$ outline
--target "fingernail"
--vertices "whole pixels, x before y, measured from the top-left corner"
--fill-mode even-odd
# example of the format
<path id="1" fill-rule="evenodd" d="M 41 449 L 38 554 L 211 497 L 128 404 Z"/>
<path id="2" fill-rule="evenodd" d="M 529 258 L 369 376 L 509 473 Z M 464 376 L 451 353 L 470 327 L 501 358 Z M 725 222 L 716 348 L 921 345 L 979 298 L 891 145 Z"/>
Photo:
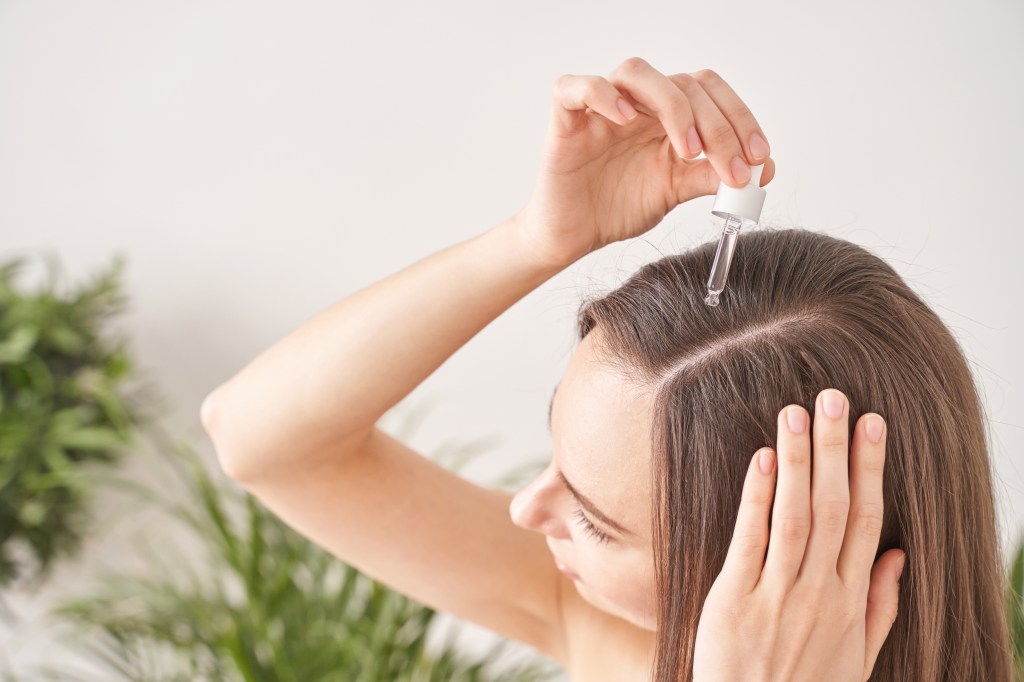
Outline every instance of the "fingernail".
<path id="1" fill-rule="evenodd" d="M 793 406 L 787 409 L 787 421 L 790 431 L 797 434 L 802 433 L 806 430 L 807 424 L 807 416 L 803 410 L 797 407 Z"/>
<path id="2" fill-rule="evenodd" d="M 731 169 L 736 183 L 745 184 L 751 179 L 751 173 L 749 165 L 739 156 L 735 156 L 731 162 Z"/>
<path id="3" fill-rule="evenodd" d="M 702 148 L 700 138 L 695 127 L 691 127 L 687 134 L 687 146 L 691 153 L 695 155 L 699 153 Z"/>
<path id="4" fill-rule="evenodd" d="M 759 133 L 753 132 L 750 137 L 749 144 L 750 151 L 755 159 L 759 160 L 768 157 L 769 153 L 769 149 L 767 143 Z"/>
<path id="5" fill-rule="evenodd" d="M 772 450 L 766 448 L 761 450 L 759 458 L 759 465 L 761 472 L 767 475 L 771 473 L 772 471 L 773 462 L 774 458 Z"/>
<path id="6" fill-rule="evenodd" d="M 905 553 L 897 560 L 896 571 L 896 576 L 897 582 L 899 582 L 904 568 L 905 560 Z"/>
<path id="7" fill-rule="evenodd" d="M 627 119 L 631 120 L 636 117 L 638 113 L 625 99 L 619 98 L 617 104 L 619 110 Z"/>
<path id="8" fill-rule="evenodd" d="M 884 420 L 878 415 L 872 414 L 865 417 L 865 430 L 869 440 L 875 443 L 880 443 L 884 429 Z"/>
<path id="9" fill-rule="evenodd" d="M 824 410 L 827 416 L 834 419 L 840 418 L 843 414 L 845 400 L 843 395 L 837 391 L 830 389 L 825 391 L 822 397 L 822 402 Z"/>

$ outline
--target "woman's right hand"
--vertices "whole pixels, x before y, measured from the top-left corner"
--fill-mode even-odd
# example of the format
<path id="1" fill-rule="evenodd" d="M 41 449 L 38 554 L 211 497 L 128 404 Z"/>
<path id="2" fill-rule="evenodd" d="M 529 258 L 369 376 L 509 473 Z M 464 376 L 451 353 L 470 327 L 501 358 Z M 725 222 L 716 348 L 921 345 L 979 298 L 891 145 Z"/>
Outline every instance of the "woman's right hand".
<path id="1" fill-rule="evenodd" d="M 625 60 L 609 77 L 564 75 L 555 80 L 550 127 L 544 148 L 542 167 L 531 198 L 519 214 L 521 231 L 532 251 L 545 262 L 564 266 L 608 244 L 643 234 L 659 223 L 672 208 L 693 198 L 716 193 L 720 181 L 737 188 L 749 182 L 749 165 L 765 164 L 759 184 L 765 185 L 775 176 L 767 145 L 752 148 L 751 135 L 756 133 L 765 138 L 757 121 L 730 86 L 710 69 L 666 76 L 638 56 Z M 619 108 L 620 98 L 639 113 L 630 121 Z M 707 158 L 696 159 L 702 148 Z"/>

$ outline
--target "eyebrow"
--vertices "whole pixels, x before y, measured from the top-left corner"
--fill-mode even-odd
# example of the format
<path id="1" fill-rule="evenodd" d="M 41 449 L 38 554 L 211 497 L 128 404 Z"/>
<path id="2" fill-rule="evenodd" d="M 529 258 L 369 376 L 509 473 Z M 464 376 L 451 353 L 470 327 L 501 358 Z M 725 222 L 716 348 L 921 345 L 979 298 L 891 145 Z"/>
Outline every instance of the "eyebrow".
<path id="1" fill-rule="evenodd" d="M 563 472 L 559 469 L 557 476 L 581 506 L 606 525 L 625 536 L 633 536 L 636 535 L 600 511 L 596 505 L 578 490 L 568 481 Z M 551 415 L 555 395 L 560 384 L 560 380 L 556 385 L 549 404 L 548 417 L 548 429 L 551 430 Z"/>

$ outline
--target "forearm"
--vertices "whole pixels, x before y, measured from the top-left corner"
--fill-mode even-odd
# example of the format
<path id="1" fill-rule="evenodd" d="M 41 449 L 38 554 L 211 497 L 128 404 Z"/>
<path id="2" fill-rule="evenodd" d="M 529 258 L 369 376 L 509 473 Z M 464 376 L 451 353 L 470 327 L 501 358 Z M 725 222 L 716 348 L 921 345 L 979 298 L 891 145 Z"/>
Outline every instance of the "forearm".
<path id="1" fill-rule="evenodd" d="M 403 399 L 450 356 L 509 307 L 565 267 L 540 262 L 526 246 L 517 227 L 518 214 L 480 234 L 435 253 L 331 305 L 263 352 L 209 396 L 202 409 L 205 429 L 216 436 L 218 454 L 225 469 L 234 474 L 261 470 L 323 450 L 325 443 L 356 442 L 370 432 L 381 416 Z"/>

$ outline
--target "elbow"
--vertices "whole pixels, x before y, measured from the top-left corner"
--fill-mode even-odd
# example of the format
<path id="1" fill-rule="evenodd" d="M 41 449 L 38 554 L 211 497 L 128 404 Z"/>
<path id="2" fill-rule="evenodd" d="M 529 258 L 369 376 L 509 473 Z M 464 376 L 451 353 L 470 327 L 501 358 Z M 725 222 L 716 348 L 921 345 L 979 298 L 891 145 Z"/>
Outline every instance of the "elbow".
<path id="1" fill-rule="evenodd" d="M 216 390 L 206 396 L 201 405 L 200 412 L 200 419 L 204 429 L 209 434 L 211 433 L 216 416 L 218 408 L 215 404 L 213 399 L 217 392 Z"/>
<path id="2" fill-rule="evenodd" d="M 223 441 L 223 428 L 221 423 L 223 420 L 222 407 L 217 397 L 218 391 L 216 390 L 205 397 L 201 405 L 200 412 L 200 419 L 203 427 L 210 439 L 213 443 L 218 462 L 223 472 L 230 478 L 234 480 L 239 480 L 239 473 L 236 466 L 231 458 L 227 457 Z"/>

